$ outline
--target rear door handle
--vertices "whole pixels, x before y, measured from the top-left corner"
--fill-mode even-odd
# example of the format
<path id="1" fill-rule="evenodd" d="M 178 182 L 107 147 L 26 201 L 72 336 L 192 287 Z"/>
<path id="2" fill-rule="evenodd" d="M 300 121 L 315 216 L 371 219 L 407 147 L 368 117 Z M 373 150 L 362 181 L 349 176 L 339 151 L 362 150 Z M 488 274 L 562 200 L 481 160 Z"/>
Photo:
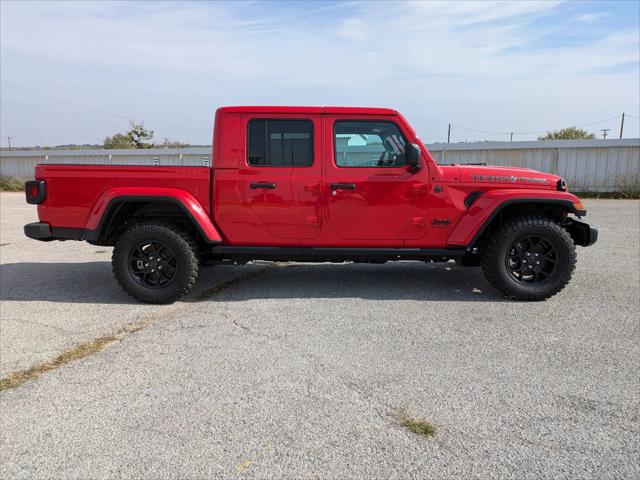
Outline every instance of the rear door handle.
<path id="1" fill-rule="evenodd" d="M 356 189 L 356 184 L 352 183 L 334 183 L 330 184 L 331 190 L 335 190 L 340 189 L 352 190 Z"/>
<path id="2" fill-rule="evenodd" d="M 276 188 L 276 184 L 274 183 L 251 183 L 250 186 L 251 189 L 274 189 Z"/>

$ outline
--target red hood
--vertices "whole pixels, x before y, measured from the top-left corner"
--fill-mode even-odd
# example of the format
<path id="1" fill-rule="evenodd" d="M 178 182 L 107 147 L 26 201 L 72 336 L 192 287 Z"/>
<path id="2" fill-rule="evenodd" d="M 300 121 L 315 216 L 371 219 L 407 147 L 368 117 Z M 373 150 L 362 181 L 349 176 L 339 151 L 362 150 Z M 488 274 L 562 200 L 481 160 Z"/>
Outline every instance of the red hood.
<path id="1" fill-rule="evenodd" d="M 518 187 L 551 189 L 556 189 L 557 183 L 560 178 L 559 176 L 526 168 L 495 166 L 467 165 L 456 165 L 458 181 L 462 183 L 490 185 L 499 185 L 508 186 L 511 188 Z"/>

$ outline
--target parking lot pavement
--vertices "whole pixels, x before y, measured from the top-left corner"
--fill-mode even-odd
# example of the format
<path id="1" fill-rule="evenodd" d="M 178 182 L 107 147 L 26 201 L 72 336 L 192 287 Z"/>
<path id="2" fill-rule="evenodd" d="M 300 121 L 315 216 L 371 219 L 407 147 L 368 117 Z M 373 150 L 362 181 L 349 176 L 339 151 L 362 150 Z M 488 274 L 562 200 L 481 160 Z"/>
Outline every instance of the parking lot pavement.
<path id="1" fill-rule="evenodd" d="M 207 268 L 194 295 L 169 307 L 154 307 L 128 302 L 110 277 L 109 249 L 71 242 L 42 244 L 23 239 L 19 228 L 36 214 L 16 196 L 3 194 L 1 242 L 1 361 L 3 375 L 51 358 L 69 347 L 145 319 L 141 328 L 127 333 L 104 348 L 0 394 L 0 476 L 50 478 L 400 478 L 493 477 L 636 478 L 640 476 L 640 323 L 638 319 L 640 278 L 640 201 L 587 200 L 588 220 L 600 226 L 600 241 L 593 247 L 579 250 L 578 268 L 571 283 L 562 293 L 543 303 L 505 302 L 490 289 L 479 270 L 447 264 L 392 263 L 383 265 L 288 265 Z M 421 437 L 401 426 L 395 415 L 398 409 L 435 424 L 434 437 Z"/>
<path id="2" fill-rule="evenodd" d="M 23 193 L 1 193 L 0 198 L 0 293 L 2 303 L 0 307 L 0 379 L 10 373 L 50 359 L 72 346 L 112 332 L 128 324 L 161 315 L 173 307 L 141 305 L 124 294 L 113 279 L 110 263 L 112 248 L 89 245 L 85 242 L 37 242 L 24 236 L 23 225 L 38 220 L 35 206 L 26 204 Z M 211 268 L 203 270 L 205 281 L 199 283 L 198 287 L 211 286 L 257 269 L 252 266 L 237 268 L 224 266 L 215 269 Z"/>

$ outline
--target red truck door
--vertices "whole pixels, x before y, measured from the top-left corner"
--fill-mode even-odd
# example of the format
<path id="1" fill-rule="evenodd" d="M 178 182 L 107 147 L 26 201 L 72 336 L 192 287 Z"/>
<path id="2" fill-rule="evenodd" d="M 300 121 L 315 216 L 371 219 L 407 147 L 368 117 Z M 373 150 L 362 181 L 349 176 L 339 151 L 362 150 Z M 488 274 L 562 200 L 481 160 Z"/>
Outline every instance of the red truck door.
<path id="1" fill-rule="evenodd" d="M 275 114 L 253 114 L 241 116 L 241 135 L 246 146 L 246 155 L 239 162 L 237 187 L 244 206 L 250 208 L 272 238 L 271 245 L 290 244 L 292 240 L 317 238 L 320 234 L 322 206 L 320 189 L 322 161 L 321 152 L 321 115 Z M 254 241 L 265 241 L 255 237 Z"/>
<path id="2" fill-rule="evenodd" d="M 325 117 L 325 140 L 326 162 L 324 187 L 327 191 L 327 226 L 338 237 L 367 244 L 391 246 L 404 246 L 404 240 L 422 238 L 427 232 L 426 218 L 427 210 L 428 175 L 425 168 L 416 173 L 410 172 L 404 161 L 404 150 L 407 138 L 393 118 L 329 116 Z"/>

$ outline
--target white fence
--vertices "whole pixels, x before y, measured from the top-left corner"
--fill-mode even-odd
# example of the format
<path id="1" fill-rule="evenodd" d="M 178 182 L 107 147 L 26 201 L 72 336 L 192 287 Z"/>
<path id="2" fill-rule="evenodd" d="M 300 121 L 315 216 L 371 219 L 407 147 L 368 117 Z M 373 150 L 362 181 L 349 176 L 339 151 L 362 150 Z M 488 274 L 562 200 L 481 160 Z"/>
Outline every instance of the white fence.
<path id="1" fill-rule="evenodd" d="M 184 148 L 180 149 L 121 149 L 69 150 L 46 150 L 0 151 L 0 176 L 9 177 L 32 177 L 35 165 L 40 164 L 60 164 L 135 165 L 190 166 L 209 166 L 211 162 L 211 148 Z"/>
<path id="2" fill-rule="evenodd" d="M 640 139 L 613 139 L 609 140 L 572 140 L 517 142 L 486 142 L 447 144 L 432 144 L 427 146 L 437 162 L 443 164 L 485 163 L 491 165 L 500 165 L 524 167 L 560 175 L 566 179 L 571 190 L 601 192 L 640 191 Z M 0 176 L 11 177 L 32 177 L 35 164 L 44 163 L 123 165 L 146 165 L 207 166 L 211 164 L 210 148 L 187 148 L 183 149 L 113 150 L 54 150 L 0 151 Z"/>
<path id="3" fill-rule="evenodd" d="M 489 165 L 499 165 L 523 167 L 556 174 L 565 178 L 571 190 L 586 192 L 640 192 L 640 139 L 613 139 L 611 140 L 571 140 L 512 142 L 485 142 L 450 144 L 433 144 L 428 147 L 436 161 L 441 164 L 485 163 Z"/>

